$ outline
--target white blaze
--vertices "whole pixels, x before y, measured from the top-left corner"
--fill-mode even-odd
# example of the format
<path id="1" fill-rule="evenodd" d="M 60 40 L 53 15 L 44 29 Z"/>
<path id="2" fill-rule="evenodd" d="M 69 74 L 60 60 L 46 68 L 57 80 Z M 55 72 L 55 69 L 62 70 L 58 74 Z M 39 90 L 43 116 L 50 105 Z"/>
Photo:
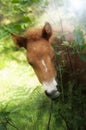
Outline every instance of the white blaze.
<path id="1" fill-rule="evenodd" d="M 55 77 L 50 80 L 48 81 L 45 81 L 42 83 L 44 87 L 44 89 L 49 95 L 50 93 L 52 97 L 50 98 L 55 98 L 59 96 L 60 95 L 59 91 L 58 91 L 56 86 L 58 85 L 55 79 Z M 48 69 L 46 65 L 44 60 L 42 58 L 42 61 L 41 61 L 44 68 L 45 72 L 48 72 Z"/>
<path id="2" fill-rule="evenodd" d="M 48 72 L 48 69 L 46 65 L 44 60 L 41 61 L 43 66 L 44 66 L 45 72 Z"/>

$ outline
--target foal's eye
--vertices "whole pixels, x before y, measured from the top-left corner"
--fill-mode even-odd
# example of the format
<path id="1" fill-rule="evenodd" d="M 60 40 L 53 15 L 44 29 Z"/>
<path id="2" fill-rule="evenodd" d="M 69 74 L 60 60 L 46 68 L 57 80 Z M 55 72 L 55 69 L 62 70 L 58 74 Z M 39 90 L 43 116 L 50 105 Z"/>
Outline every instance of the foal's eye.
<path id="1" fill-rule="evenodd" d="M 33 63 L 31 62 L 28 63 L 32 66 L 33 66 Z"/>

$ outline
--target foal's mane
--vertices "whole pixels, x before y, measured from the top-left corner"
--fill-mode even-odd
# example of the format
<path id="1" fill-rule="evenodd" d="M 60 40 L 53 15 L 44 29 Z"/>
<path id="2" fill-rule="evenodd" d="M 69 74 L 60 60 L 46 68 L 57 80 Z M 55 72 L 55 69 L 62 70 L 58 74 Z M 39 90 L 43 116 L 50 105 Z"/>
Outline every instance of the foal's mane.
<path id="1" fill-rule="evenodd" d="M 42 35 L 42 29 L 34 28 L 36 29 L 32 28 L 30 29 L 29 29 L 25 32 L 25 36 L 30 40 L 37 40 L 41 39 Z"/>

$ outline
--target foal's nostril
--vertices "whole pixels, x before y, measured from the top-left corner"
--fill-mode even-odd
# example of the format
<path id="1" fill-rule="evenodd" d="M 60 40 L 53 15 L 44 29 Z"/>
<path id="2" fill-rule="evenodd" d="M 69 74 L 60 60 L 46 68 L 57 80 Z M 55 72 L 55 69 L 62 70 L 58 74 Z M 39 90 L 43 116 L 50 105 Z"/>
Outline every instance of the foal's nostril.
<path id="1" fill-rule="evenodd" d="M 51 93 L 48 93 L 46 89 L 45 93 L 49 98 L 51 95 Z"/>
<path id="2" fill-rule="evenodd" d="M 47 92 L 47 91 L 46 89 L 45 93 L 48 97 L 52 99 L 56 99 L 60 94 L 57 90 L 53 90 L 51 93 Z"/>

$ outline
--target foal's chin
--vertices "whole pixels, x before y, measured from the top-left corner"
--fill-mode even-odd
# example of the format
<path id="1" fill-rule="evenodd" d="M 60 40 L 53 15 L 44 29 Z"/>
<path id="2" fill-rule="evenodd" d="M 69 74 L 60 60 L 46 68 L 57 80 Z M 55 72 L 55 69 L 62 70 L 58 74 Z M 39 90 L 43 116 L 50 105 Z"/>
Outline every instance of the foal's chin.
<path id="1" fill-rule="evenodd" d="M 54 100 L 58 98 L 60 94 L 60 92 L 58 91 L 52 91 L 52 93 L 48 93 L 46 90 L 45 93 L 50 99 Z"/>
<path id="2" fill-rule="evenodd" d="M 45 92 L 46 95 L 53 100 L 57 98 L 60 94 L 60 93 L 57 88 L 57 84 L 58 85 L 55 79 L 56 78 L 52 78 L 51 80 L 43 82 L 43 84 Z"/>

